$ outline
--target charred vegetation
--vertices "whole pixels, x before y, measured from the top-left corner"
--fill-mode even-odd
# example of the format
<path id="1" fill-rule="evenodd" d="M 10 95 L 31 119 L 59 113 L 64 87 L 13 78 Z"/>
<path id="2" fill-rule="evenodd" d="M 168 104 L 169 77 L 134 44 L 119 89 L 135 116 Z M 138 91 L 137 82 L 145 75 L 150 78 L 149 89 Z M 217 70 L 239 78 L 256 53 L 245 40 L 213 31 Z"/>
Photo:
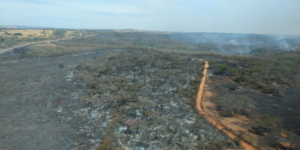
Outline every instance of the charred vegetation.
<path id="1" fill-rule="evenodd" d="M 296 144 L 290 144 L 294 142 L 287 136 L 296 134 L 295 139 L 299 139 L 299 129 L 300 125 L 296 118 L 299 118 L 299 108 L 300 104 L 298 90 L 299 92 L 299 73 L 300 69 L 298 64 L 299 54 L 298 56 L 299 51 L 293 51 L 289 52 L 268 52 L 260 55 L 263 57 L 253 57 L 233 56 L 218 54 L 203 54 L 198 56 L 209 61 L 210 66 L 209 70 L 210 86 L 212 86 L 212 93 L 217 94 L 210 99 L 215 104 L 215 108 L 220 116 L 229 118 L 238 115 L 246 116 L 246 117 L 254 122 L 248 130 L 248 131 L 257 135 L 264 140 L 259 141 L 259 145 L 270 147 L 277 149 L 291 149 L 295 150 L 299 148 Z M 269 58 L 276 55 L 276 59 Z"/>
<path id="2" fill-rule="evenodd" d="M 132 50 L 110 55 L 108 58 L 101 57 L 97 58 L 89 64 L 81 64 L 77 66 L 77 70 L 75 74 L 78 80 L 87 84 L 87 95 L 83 101 L 95 109 L 90 111 L 97 113 L 106 112 L 110 117 L 109 122 L 105 128 L 105 133 L 100 143 L 95 145 L 99 149 L 120 149 L 126 147 L 132 149 L 146 149 L 150 148 L 161 149 L 169 149 L 173 148 L 186 149 L 219 149 L 224 146 L 235 145 L 233 141 L 228 139 L 225 135 L 216 129 L 197 114 L 197 112 L 194 107 L 195 99 L 198 91 L 198 87 L 202 77 L 203 63 L 197 60 L 193 60 L 190 56 L 182 56 L 175 54 L 165 53 L 149 50 Z M 209 129 L 209 132 L 204 131 Z"/>

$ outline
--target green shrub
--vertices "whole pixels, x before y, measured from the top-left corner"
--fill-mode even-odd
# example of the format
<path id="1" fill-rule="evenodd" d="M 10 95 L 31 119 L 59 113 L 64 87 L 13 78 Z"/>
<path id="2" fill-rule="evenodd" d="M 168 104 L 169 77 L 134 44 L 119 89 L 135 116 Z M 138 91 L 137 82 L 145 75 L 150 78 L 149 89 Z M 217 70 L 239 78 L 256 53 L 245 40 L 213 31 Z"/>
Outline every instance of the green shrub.
<path id="1" fill-rule="evenodd" d="M 217 65 L 217 68 L 222 70 L 225 71 L 229 68 L 228 67 L 226 64 L 221 64 Z"/>
<path id="2" fill-rule="evenodd" d="M 238 73 L 238 70 L 233 68 L 231 68 L 230 67 L 229 72 L 234 73 Z"/>
<path id="3" fill-rule="evenodd" d="M 239 82 L 247 82 L 248 81 L 248 77 L 244 76 L 241 76 L 237 77 L 236 81 Z"/>

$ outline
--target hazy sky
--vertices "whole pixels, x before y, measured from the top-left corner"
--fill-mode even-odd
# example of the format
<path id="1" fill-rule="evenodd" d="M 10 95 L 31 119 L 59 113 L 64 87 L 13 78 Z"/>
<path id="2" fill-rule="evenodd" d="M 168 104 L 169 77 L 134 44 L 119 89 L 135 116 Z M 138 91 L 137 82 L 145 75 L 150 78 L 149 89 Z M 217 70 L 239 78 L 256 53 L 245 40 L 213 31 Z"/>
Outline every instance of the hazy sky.
<path id="1" fill-rule="evenodd" d="M 130 29 L 149 30 L 170 31 L 193 32 L 218 32 L 241 33 L 281 34 L 295 34 L 300 35 L 300 0 L 105 0 L 12 0 L 0 0 L 0 25 L 15 25 L 49 27 L 91 29 Z"/>

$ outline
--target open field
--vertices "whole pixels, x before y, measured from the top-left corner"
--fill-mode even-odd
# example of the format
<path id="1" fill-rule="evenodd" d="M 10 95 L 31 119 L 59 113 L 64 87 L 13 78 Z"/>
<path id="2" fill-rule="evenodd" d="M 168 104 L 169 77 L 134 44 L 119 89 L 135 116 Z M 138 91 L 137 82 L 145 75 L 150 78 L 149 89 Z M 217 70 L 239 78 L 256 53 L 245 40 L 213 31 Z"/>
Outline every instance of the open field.
<path id="1" fill-rule="evenodd" d="M 24 30 L 15 30 L 5 29 L 1 29 L 0 32 L 0 48 L 4 48 L 22 44 L 30 42 L 34 42 L 47 40 L 51 40 L 65 38 L 71 38 L 80 37 L 87 33 L 85 32 L 87 31 L 71 30 L 53 30 L 55 29 L 47 30 L 36 30 L 32 29 Z"/>

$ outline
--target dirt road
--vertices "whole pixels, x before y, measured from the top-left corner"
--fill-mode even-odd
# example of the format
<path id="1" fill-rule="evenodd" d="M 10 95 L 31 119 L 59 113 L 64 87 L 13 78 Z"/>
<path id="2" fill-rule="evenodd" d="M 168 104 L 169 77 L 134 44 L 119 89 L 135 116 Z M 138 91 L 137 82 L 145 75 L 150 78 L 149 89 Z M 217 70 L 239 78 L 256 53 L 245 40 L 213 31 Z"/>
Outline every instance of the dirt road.
<path id="1" fill-rule="evenodd" d="M 217 122 L 217 121 L 210 117 L 203 111 L 201 103 L 203 96 L 203 94 L 205 83 L 207 76 L 207 70 L 209 66 L 208 62 L 206 60 L 205 63 L 205 67 L 203 71 L 203 76 L 199 87 L 199 91 L 197 95 L 196 103 L 196 107 L 200 114 L 201 115 L 205 117 L 208 121 L 218 129 L 225 133 L 226 135 L 232 139 L 236 139 L 237 136 L 233 133 L 229 131 L 225 130 L 224 131 L 225 127 Z M 256 150 L 256 148 L 255 148 L 251 145 L 242 140 L 241 140 L 240 144 L 246 149 L 244 150 Z M 205 61 L 200 59 L 199 59 L 201 61 Z M 231 128 L 230 126 L 229 128 Z"/>

